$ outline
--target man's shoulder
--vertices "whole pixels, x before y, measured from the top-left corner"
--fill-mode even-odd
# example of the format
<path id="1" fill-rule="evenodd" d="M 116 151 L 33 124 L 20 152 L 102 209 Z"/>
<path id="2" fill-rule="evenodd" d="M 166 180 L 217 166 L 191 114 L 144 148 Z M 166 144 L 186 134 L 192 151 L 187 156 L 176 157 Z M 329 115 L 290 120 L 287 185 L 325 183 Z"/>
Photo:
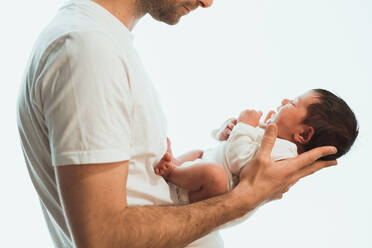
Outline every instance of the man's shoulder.
<path id="1" fill-rule="evenodd" d="M 48 56 L 52 53 L 57 51 L 61 49 L 72 49 L 80 53 L 87 52 L 94 52 L 96 53 L 103 49 L 107 50 L 115 46 L 115 44 L 113 40 L 108 33 L 103 31 L 99 29 L 78 29 L 54 26 L 48 26 L 40 35 L 37 40 L 34 47 L 34 52 L 44 56 Z"/>
<path id="2" fill-rule="evenodd" d="M 39 36 L 34 45 L 29 62 L 28 71 L 38 79 L 40 73 L 57 70 L 59 71 L 66 67 L 74 68 L 75 66 L 86 67 L 91 70 L 98 69 L 107 61 L 116 62 L 120 56 L 116 44 L 112 39 L 109 34 L 99 29 L 78 29 L 55 26 L 48 26 Z"/>
<path id="3" fill-rule="evenodd" d="M 39 56 L 39 59 L 47 57 L 52 53 L 65 48 L 71 48 L 81 53 L 85 51 L 97 53 L 103 49 L 107 50 L 111 48 L 117 47 L 117 43 L 115 40 L 114 34 L 107 29 L 98 21 L 89 16 L 83 16 L 80 14 L 76 14 L 60 12 L 55 17 L 44 29 L 37 38 L 33 48 L 33 56 Z"/>
<path id="4" fill-rule="evenodd" d="M 124 54 L 133 49 L 132 45 L 133 39 L 132 35 L 128 29 L 113 16 L 109 12 L 92 1 L 72 1 L 64 5 L 57 13 L 51 22 L 46 26 L 37 39 L 33 47 L 32 56 L 32 66 L 43 67 L 48 60 L 58 58 L 75 60 L 79 62 L 85 59 L 92 60 L 92 59 L 99 60 L 103 58 L 117 57 Z"/>

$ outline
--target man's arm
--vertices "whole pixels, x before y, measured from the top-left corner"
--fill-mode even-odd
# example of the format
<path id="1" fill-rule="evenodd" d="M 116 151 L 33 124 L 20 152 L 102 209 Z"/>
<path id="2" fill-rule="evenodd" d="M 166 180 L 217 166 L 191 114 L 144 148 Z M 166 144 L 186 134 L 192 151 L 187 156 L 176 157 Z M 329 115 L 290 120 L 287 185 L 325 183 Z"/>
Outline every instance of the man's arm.
<path id="1" fill-rule="evenodd" d="M 126 180 L 128 173 L 128 162 L 118 162 L 120 163 L 104 164 L 74 165 L 57 167 L 57 175 L 61 198 L 72 235 L 76 247 L 87 247 L 91 248 L 98 247 L 128 247 L 132 248 L 141 247 L 183 247 L 195 240 L 205 235 L 218 226 L 242 215 L 253 208 L 253 203 L 242 206 L 235 191 L 224 195 L 193 204 L 181 206 L 148 206 L 128 207 L 126 201 Z"/>
<path id="2" fill-rule="evenodd" d="M 276 125 L 270 125 L 266 131 L 261 148 L 251 163 L 242 170 L 240 182 L 236 188 L 226 194 L 184 206 L 127 206 L 126 199 L 126 179 L 128 175 L 128 162 L 122 162 L 107 164 L 98 164 L 61 166 L 56 168 L 58 188 L 71 233 L 76 247 L 108 247 L 112 248 L 119 247 L 182 247 L 208 233 L 220 225 L 237 218 L 252 210 L 261 203 L 269 199 L 278 198 L 292 185 L 301 178 L 325 167 L 336 164 L 336 161 L 315 161 L 320 157 L 330 154 L 335 153 L 335 149 L 331 147 L 318 148 L 302 154 L 296 158 L 284 161 L 274 162 L 268 159 L 275 141 L 277 130 Z"/>

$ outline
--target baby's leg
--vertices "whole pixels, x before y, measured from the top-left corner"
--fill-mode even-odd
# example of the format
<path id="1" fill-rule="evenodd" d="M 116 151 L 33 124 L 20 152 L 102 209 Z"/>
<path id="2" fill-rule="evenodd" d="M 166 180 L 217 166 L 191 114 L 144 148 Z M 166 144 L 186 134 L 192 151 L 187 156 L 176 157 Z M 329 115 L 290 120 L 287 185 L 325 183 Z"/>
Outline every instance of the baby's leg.
<path id="1" fill-rule="evenodd" d="M 174 158 L 172 153 L 170 149 L 163 155 L 163 157 L 155 167 L 154 170 L 156 174 L 162 176 L 167 180 L 168 176 L 168 174 L 172 171 L 174 166 L 179 166 L 185 162 L 189 161 L 193 161 L 197 159 L 202 157 L 204 151 L 200 150 L 195 150 L 191 151 L 179 156 L 176 158 Z M 170 142 L 168 139 L 168 147 L 170 147 Z"/>
<path id="2" fill-rule="evenodd" d="M 202 162 L 184 166 L 173 167 L 170 172 L 167 176 L 167 180 L 182 188 L 189 190 L 189 194 L 190 202 L 195 202 L 221 194 L 227 192 L 227 181 L 225 172 L 223 168 L 217 164 L 212 163 Z"/>
<path id="3" fill-rule="evenodd" d="M 191 151 L 179 156 L 176 158 L 174 158 L 172 153 L 170 149 L 163 155 L 163 157 L 155 167 L 154 170 L 156 174 L 162 176 L 167 180 L 168 180 L 168 176 L 171 172 L 175 166 L 179 166 L 188 161 L 193 161 L 202 157 L 204 151 L 200 150 L 195 150 Z M 170 147 L 170 142 L 168 139 L 168 147 Z"/>
<path id="4" fill-rule="evenodd" d="M 193 161 L 199 158 L 202 158 L 203 155 L 203 151 L 201 150 L 195 150 L 188 152 L 177 157 L 177 158 L 175 159 L 181 163 L 183 163 L 187 161 Z"/>
<path id="5" fill-rule="evenodd" d="M 227 181 L 225 172 L 223 168 L 217 164 L 205 162 L 194 163 L 189 165 L 183 165 L 183 162 L 188 161 L 192 161 L 202 156 L 203 152 L 201 151 L 193 151 L 175 159 L 172 155 L 171 151 L 167 151 L 154 169 L 155 173 L 163 177 L 167 181 L 171 182 L 176 185 L 190 191 L 189 196 L 191 202 L 199 201 L 210 197 L 224 193 L 227 191 Z"/>
<path id="6" fill-rule="evenodd" d="M 189 166 L 190 170 L 195 170 L 191 173 L 190 177 L 194 182 L 198 182 L 194 188 L 196 190 L 190 190 L 189 195 L 189 199 L 191 203 L 203 200 L 227 192 L 227 181 L 225 171 L 222 167 L 217 164 L 213 163 L 198 163 L 191 166 Z M 178 168 L 182 170 L 182 166 Z M 187 170 L 187 167 L 183 169 Z"/>

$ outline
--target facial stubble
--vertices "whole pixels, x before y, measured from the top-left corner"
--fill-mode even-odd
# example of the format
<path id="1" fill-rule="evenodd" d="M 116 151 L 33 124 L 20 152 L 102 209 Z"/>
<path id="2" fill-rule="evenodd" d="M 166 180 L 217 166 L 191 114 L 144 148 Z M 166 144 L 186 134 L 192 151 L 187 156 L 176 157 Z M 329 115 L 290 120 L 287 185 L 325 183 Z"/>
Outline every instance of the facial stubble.
<path id="1" fill-rule="evenodd" d="M 139 9 L 145 13 L 149 13 L 153 18 L 159 21 L 164 22 L 170 25 L 173 25 L 178 23 L 182 15 L 179 13 L 182 6 L 188 1 L 170 0 L 137 0 L 137 4 Z"/>

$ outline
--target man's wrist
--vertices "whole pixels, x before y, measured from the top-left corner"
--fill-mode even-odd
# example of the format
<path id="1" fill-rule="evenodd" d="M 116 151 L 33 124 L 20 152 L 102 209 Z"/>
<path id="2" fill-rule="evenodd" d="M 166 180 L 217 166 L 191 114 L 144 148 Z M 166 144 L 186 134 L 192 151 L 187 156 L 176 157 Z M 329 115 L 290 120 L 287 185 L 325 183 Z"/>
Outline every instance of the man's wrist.
<path id="1" fill-rule="evenodd" d="M 230 192 L 232 198 L 235 203 L 236 201 L 236 207 L 237 211 L 241 212 L 242 216 L 258 207 L 261 203 L 265 201 L 264 197 L 259 194 L 256 193 L 252 187 L 243 181 L 242 181 Z"/>

